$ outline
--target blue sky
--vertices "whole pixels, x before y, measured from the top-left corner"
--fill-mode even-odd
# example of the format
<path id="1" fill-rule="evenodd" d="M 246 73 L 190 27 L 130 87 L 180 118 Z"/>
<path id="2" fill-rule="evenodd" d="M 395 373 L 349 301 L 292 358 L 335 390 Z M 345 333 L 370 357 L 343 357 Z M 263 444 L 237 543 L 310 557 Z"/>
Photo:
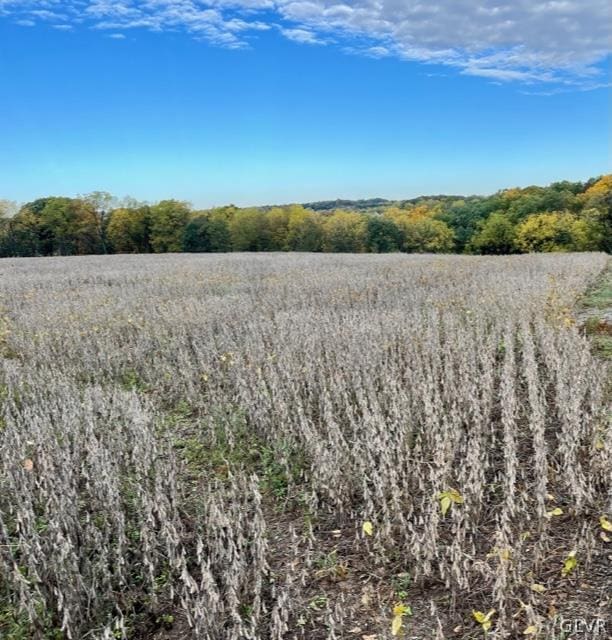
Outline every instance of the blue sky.
<path id="1" fill-rule="evenodd" d="M 359 0 L 342 4 L 332 1 L 218 0 L 204 3 L 193 0 L 106 1 L 0 0 L 0 198 L 24 201 L 46 195 L 74 195 L 100 189 L 151 201 L 174 196 L 204 207 L 232 202 L 240 205 L 364 197 L 404 198 L 429 193 L 489 193 L 503 187 L 546 183 L 559 179 L 582 179 L 610 171 L 610 135 L 608 57 L 610 35 L 605 4 L 596 0 L 545 2 L 468 2 L 461 0 L 428 3 L 427 8 L 409 0 Z"/>

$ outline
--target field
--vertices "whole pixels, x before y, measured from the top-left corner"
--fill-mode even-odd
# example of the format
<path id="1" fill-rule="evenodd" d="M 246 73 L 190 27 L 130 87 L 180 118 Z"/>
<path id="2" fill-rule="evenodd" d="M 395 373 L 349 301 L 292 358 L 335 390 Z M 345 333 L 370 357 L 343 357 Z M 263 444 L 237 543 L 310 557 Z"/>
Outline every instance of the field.
<path id="1" fill-rule="evenodd" d="M 606 255 L 589 253 L 492 257 L 401 255 L 227 254 L 8 259 L 0 261 L 0 638 L 9 640 L 110 639 L 173 640 L 354 640 L 554 637 L 561 617 L 610 621 L 612 486 L 609 363 L 598 353 L 574 310 L 606 268 Z"/>

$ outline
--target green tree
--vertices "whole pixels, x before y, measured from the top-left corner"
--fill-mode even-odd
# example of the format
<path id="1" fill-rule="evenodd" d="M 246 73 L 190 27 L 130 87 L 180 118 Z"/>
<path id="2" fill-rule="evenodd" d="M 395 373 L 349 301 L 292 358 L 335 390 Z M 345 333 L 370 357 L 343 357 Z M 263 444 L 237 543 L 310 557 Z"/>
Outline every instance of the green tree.
<path id="1" fill-rule="evenodd" d="M 481 229 L 472 240 L 471 247 L 474 251 L 484 254 L 509 254 L 514 253 L 516 249 L 515 245 L 516 235 L 515 228 L 506 215 L 499 212 L 489 216 L 483 224 Z"/>
<path id="2" fill-rule="evenodd" d="M 568 187 L 569 183 L 557 183 L 548 187 L 531 186 L 522 189 L 514 188 L 501 192 L 501 209 L 507 214 L 512 222 L 516 223 L 535 213 L 551 212 L 561 210 L 575 211 L 579 206 L 578 200 L 572 189 Z"/>
<path id="3" fill-rule="evenodd" d="M 268 225 L 265 214 L 260 210 L 252 208 L 238 210 L 231 218 L 228 223 L 231 240 L 232 249 L 235 251 L 266 251 L 270 245 Z"/>
<path id="4" fill-rule="evenodd" d="M 195 217 L 186 225 L 183 238 L 183 250 L 187 252 L 219 252 L 228 251 L 231 247 L 231 241 L 226 220 L 221 217 L 208 214 L 202 214 Z"/>
<path id="5" fill-rule="evenodd" d="M 365 245 L 368 251 L 376 253 L 381 253 L 399 251 L 402 243 L 402 234 L 399 228 L 393 220 L 379 216 L 369 216 L 367 220 L 365 240 Z"/>
<path id="6" fill-rule="evenodd" d="M 14 202 L 0 199 L 0 257 L 4 257 L 14 255 L 21 255 L 15 251 L 16 240 L 14 224 L 12 218 L 18 210 L 18 206 Z"/>
<path id="7" fill-rule="evenodd" d="M 106 235 L 106 228 L 110 214 L 117 203 L 117 199 L 109 193 L 104 191 L 95 191 L 79 197 L 91 207 L 96 219 L 96 227 L 100 244 L 104 253 L 108 251 Z"/>
<path id="8" fill-rule="evenodd" d="M 608 174 L 598 179 L 583 192 L 579 197 L 584 208 L 585 216 L 594 224 L 599 226 L 600 235 L 599 248 L 609 253 L 612 253 L 612 174 Z"/>
<path id="9" fill-rule="evenodd" d="M 214 209 L 208 214 L 210 219 L 209 235 L 211 252 L 228 252 L 232 250 L 231 239 L 229 228 L 229 220 L 233 214 L 232 211 L 236 208 L 230 207 L 218 209 Z"/>
<path id="10" fill-rule="evenodd" d="M 364 251 L 365 247 L 365 241 L 366 225 L 364 216 L 353 212 L 339 210 L 324 220 L 324 232 L 323 247 L 325 251 L 332 252 L 349 252 L 356 253 Z"/>
<path id="11" fill-rule="evenodd" d="M 151 251 L 150 236 L 150 209 L 147 205 L 134 208 L 119 208 L 112 211 L 109 216 L 106 231 L 108 242 L 115 252 L 124 253 L 146 253 Z"/>
<path id="12" fill-rule="evenodd" d="M 288 250 L 288 243 L 289 207 L 274 207 L 265 213 L 268 243 L 268 250 L 275 251 L 284 251 Z"/>
<path id="13" fill-rule="evenodd" d="M 11 226 L 15 236 L 12 242 L 16 255 L 75 255 L 104 252 L 94 211 L 90 205 L 82 200 L 62 197 L 49 197 L 39 199 L 24 205 L 11 221 Z"/>
<path id="14" fill-rule="evenodd" d="M 436 214 L 436 218 L 444 222 L 452 230 L 455 240 L 455 251 L 463 252 L 471 240 L 479 231 L 484 220 L 495 211 L 499 211 L 502 205 L 499 193 L 487 198 L 478 196 L 462 199 L 454 199 L 444 203 L 441 211 Z"/>
<path id="15" fill-rule="evenodd" d="M 324 233 L 322 216 L 300 206 L 295 205 L 290 207 L 288 212 L 289 216 L 287 230 L 287 250 L 291 251 L 310 252 L 318 252 L 322 250 L 323 244 Z"/>
<path id="16" fill-rule="evenodd" d="M 182 248 L 184 231 L 191 215 L 191 210 L 188 204 L 185 202 L 174 200 L 164 200 L 155 205 L 150 208 L 150 240 L 153 251 L 157 253 L 172 252 L 180 252 Z"/>
<path id="17" fill-rule="evenodd" d="M 393 220 L 402 233 L 402 242 L 401 247 L 402 251 L 424 253 L 447 253 L 453 250 L 455 243 L 455 237 L 451 228 L 444 222 L 434 217 L 440 213 L 438 208 L 431 208 L 426 205 L 420 205 L 409 209 L 389 208 L 385 213 L 385 218 Z"/>
<path id="18" fill-rule="evenodd" d="M 408 252 L 429 253 L 448 253 L 453 251 L 454 245 L 454 235 L 452 231 L 443 221 L 431 218 L 410 219 L 406 224 L 404 228 L 405 235 L 404 246 Z"/>

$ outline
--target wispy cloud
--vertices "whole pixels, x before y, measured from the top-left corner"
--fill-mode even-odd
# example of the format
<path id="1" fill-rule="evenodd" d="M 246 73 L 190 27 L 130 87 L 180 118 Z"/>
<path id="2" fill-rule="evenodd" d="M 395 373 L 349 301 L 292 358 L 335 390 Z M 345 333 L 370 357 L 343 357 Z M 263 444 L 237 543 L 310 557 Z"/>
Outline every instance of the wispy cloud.
<path id="1" fill-rule="evenodd" d="M 325 41 L 321 39 L 311 30 L 300 28 L 281 28 L 280 31 L 285 37 L 293 41 L 303 44 L 325 44 Z"/>
<path id="2" fill-rule="evenodd" d="M 9 16 L 24 26 L 44 21 L 60 27 L 82 25 L 116 33 L 124 30 L 181 31 L 220 46 L 238 48 L 247 46 L 256 32 L 276 27 L 284 37 L 301 44 L 321 45 L 335 42 L 342 50 L 374 57 L 394 56 L 400 59 L 455 68 L 459 73 L 485 78 L 491 81 L 554 85 L 584 89 L 602 86 L 603 66 L 611 49 L 611 25 L 607 0 L 433 0 L 426 2 L 419 0 L 0 0 L 0 16 Z"/>

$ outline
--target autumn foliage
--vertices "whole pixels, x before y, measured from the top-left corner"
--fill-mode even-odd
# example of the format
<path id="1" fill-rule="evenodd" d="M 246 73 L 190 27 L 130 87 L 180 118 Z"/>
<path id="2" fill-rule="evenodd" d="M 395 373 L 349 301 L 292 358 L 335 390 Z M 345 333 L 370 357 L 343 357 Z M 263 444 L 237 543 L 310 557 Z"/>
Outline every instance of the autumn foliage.
<path id="1" fill-rule="evenodd" d="M 507 189 L 487 197 L 434 196 L 396 202 L 378 200 L 325 202 L 277 207 L 239 208 L 232 205 L 198 212 L 182 201 L 166 200 L 152 204 L 112 198 L 109 194 L 95 193 L 79 198 L 45 198 L 23 205 L 14 216 L 3 215 L 0 205 L 0 256 L 36 256 L 123 253 L 294 251 L 299 252 L 385 253 L 389 252 L 509 254 L 516 253 L 612 250 L 612 177 L 608 175 L 585 183 L 559 182 L 549 186 Z"/>

